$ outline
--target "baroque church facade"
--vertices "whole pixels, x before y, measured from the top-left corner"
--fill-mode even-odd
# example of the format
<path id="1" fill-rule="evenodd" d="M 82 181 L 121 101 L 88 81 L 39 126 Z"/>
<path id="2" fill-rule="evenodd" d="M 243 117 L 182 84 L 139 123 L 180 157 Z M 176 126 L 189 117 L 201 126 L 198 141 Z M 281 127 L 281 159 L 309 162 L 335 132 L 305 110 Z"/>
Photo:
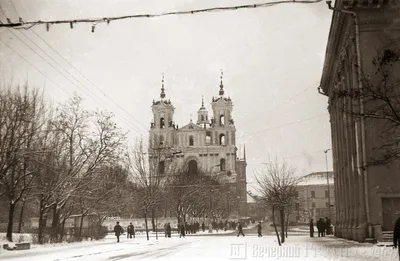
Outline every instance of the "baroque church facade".
<path id="1" fill-rule="evenodd" d="M 210 115 L 204 104 L 203 97 L 201 105 L 197 112 L 197 119 L 194 123 L 191 118 L 189 123 L 181 127 L 174 122 L 174 115 L 175 109 L 171 101 L 166 96 L 163 78 L 160 96 L 158 100 L 153 100 L 152 107 L 153 118 L 149 132 L 150 140 L 150 147 L 155 147 L 151 142 L 156 142 L 163 146 L 168 146 L 172 152 L 169 159 L 188 168 L 189 174 L 205 173 L 207 175 L 218 175 L 224 186 L 229 188 L 231 198 L 236 202 L 235 206 L 237 215 L 242 218 L 247 216 L 247 206 L 246 158 L 245 147 L 242 155 L 238 155 L 238 149 L 236 145 L 236 129 L 233 118 L 233 103 L 230 97 L 225 96 L 224 87 L 221 74 L 221 79 L 218 96 L 212 98 L 211 105 L 212 114 Z M 159 172 L 164 172 L 166 167 L 165 160 L 158 160 L 159 168 Z M 151 137 L 159 137 L 156 139 Z"/>

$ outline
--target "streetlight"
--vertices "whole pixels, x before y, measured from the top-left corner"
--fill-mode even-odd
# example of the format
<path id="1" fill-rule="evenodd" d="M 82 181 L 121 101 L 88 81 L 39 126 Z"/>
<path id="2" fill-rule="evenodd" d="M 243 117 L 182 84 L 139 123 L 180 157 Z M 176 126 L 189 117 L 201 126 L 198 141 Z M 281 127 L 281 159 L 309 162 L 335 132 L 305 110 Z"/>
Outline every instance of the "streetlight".
<path id="1" fill-rule="evenodd" d="M 326 149 L 325 151 L 324 149 L 326 164 L 326 174 L 327 182 L 328 198 L 328 216 L 330 220 L 331 218 L 331 209 L 330 192 L 329 178 L 328 173 L 328 165 L 327 152 L 332 149 Z"/>

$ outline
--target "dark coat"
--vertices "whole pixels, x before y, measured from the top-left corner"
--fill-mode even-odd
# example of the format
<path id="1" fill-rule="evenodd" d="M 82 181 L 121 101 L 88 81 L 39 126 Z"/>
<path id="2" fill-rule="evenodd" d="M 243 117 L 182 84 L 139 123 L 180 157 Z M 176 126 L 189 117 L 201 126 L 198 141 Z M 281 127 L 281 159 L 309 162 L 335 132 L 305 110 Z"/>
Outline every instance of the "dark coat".
<path id="1" fill-rule="evenodd" d="M 262 226 L 260 222 L 257 226 L 257 233 L 261 233 L 262 229 Z"/>
<path id="2" fill-rule="evenodd" d="M 134 234 L 134 226 L 133 225 L 129 225 L 127 229 L 127 232 L 131 234 Z"/>
<path id="3" fill-rule="evenodd" d="M 124 231 L 122 227 L 120 225 L 116 225 L 114 228 L 114 231 L 116 236 L 120 236 L 123 232 Z"/>
<path id="4" fill-rule="evenodd" d="M 242 225 L 243 224 L 239 223 L 238 228 L 239 231 L 242 231 L 243 229 Z"/>
<path id="5" fill-rule="evenodd" d="M 393 233 L 393 244 L 396 248 L 397 247 L 400 240 L 400 217 L 396 220 Z"/>
<path id="6" fill-rule="evenodd" d="M 314 226 L 313 221 L 310 221 L 309 225 L 310 231 L 311 232 L 313 233 L 314 231 Z"/>

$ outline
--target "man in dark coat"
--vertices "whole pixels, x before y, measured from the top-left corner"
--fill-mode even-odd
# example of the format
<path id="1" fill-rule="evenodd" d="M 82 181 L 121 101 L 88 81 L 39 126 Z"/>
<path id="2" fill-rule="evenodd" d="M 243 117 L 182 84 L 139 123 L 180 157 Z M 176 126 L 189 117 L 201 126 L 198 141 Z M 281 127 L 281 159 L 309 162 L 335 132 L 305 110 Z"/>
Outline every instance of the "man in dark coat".
<path id="1" fill-rule="evenodd" d="M 262 237 L 262 228 L 261 221 L 260 221 L 257 226 L 257 229 L 258 237 Z"/>
<path id="2" fill-rule="evenodd" d="M 310 232 L 310 237 L 314 237 L 314 228 L 313 219 L 311 219 L 309 224 Z"/>
<path id="3" fill-rule="evenodd" d="M 166 230 L 167 230 L 167 234 L 168 238 L 171 238 L 171 227 L 170 223 L 167 223 Z"/>
<path id="4" fill-rule="evenodd" d="M 123 233 L 123 229 L 122 226 L 119 225 L 119 222 L 117 222 L 115 228 L 114 226 L 114 231 L 117 238 L 117 243 L 120 242 L 119 238 L 122 233 Z"/>
<path id="5" fill-rule="evenodd" d="M 243 232 L 243 227 L 241 222 L 239 222 L 238 225 L 238 233 L 237 237 L 239 237 L 239 235 L 243 235 L 243 238 L 245 236 Z"/>
<path id="6" fill-rule="evenodd" d="M 201 227 L 202 227 L 202 231 L 205 232 L 205 223 L 203 221 Z"/>
<path id="7" fill-rule="evenodd" d="M 317 224 L 318 236 L 319 237 L 323 236 L 323 231 L 322 233 L 323 229 L 323 221 L 321 217 L 317 222 L 316 226 Z"/>
<path id="8" fill-rule="evenodd" d="M 127 238 L 133 238 L 131 237 L 135 238 L 135 234 L 134 227 L 132 223 L 131 222 L 127 229 Z"/>
<path id="9" fill-rule="evenodd" d="M 331 221 L 327 216 L 325 219 L 325 224 L 326 228 L 325 229 L 325 233 L 326 235 L 330 235 L 331 233 Z"/>
<path id="10" fill-rule="evenodd" d="M 400 217 L 396 220 L 393 233 L 393 246 L 394 248 L 398 248 L 399 259 L 400 261 Z"/>

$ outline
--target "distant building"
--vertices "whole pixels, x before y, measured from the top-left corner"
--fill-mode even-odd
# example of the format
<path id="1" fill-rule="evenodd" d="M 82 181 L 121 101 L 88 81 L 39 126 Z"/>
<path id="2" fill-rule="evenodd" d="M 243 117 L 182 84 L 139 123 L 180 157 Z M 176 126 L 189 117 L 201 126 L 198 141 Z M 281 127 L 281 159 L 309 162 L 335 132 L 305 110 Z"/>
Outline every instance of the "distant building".
<path id="1" fill-rule="evenodd" d="M 247 215 L 249 219 L 253 222 L 264 220 L 264 218 L 266 214 L 265 210 L 262 204 L 261 199 L 259 196 L 252 194 L 249 190 L 247 193 Z"/>
<path id="2" fill-rule="evenodd" d="M 311 218 L 315 221 L 320 218 L 329 217 L 329 200 L 330 202 L 330 217 L 332 221 L 335 220 L 335 214 L 334 181 L 334 177 L 333 172 L 315 172 L 302 177 L 297 187 L 298 193 L 297 203 L 295 203 L 294 210 L 289 218 L 291 223 L 302 224 L 308 224 Z M 329 180 L 329 193 L 328 190 L 328 184 L 327 175 Z"/>
<path id="3" fill-rule="evenodd" d="M 186 124 L 180 128 L 174 120 L 174 115 L 175 109 L 172 102 L 166 98 L 164 83 L 164 78 L 162 81 L 161 91 L 159 99 L 153 100 L 151 108 L 152 108 L 153 118 L 150 127 L 150 149 L 161 149 L 167 147 L 173 152 L 167 158 L 163 155 L 152 156 L 152 151 L 149 151 L 151 165 L 158 165 L 158 169 L 160 173 L 164 173 L 166 168 L 167 161 L 177 163 L 187 167 L 189 175 L 196 175 L 202 171 L 209 175 L 219 175 L 224 185 L 229 188 L 229 193 L 222 198 L 216 198 L 212 200 L 225 200 L 230 198 L 235 200 L 235 205 L 229 206 L 230 212 L 238 212 L 239 218 L 246 218 L 247 206 L 246 158 L 245 149 L 243 149 L 243 154 L 239 155 L 236 143 L 236 129 L 233 118 L 233 103 L 230 97 L 226 97 L 223 83 L 222 74 L 219 89 L 218 96 L 211 99 L 211 107 L 212 113 L 210 116 L 202 98 L 200 107 L 197 112 L 197 119 L 194 123 L 192 119 Z M 214 193 L 210 196 L 214 197 Z M 212 209 L 208 210 L 212 213 Z"/>

